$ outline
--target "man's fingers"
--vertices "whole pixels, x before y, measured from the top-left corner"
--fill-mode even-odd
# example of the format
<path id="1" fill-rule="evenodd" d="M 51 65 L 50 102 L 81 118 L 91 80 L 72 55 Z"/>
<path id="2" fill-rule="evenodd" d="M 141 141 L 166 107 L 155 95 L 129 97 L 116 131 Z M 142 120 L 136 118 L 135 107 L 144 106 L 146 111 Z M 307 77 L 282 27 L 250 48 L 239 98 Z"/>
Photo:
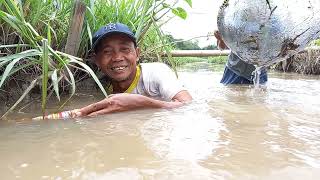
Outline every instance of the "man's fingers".
<path id="1" fill-rule="evenodd" d="M 103 109 L 108 107 L 111 103 L 108 99 L 105 99 L 103 100 L 93 104 L 87 105 L 89 106 L 84 107 L 79 110 L 81 114 L 82 115 L 84 116 Z"/>
<path id="2" fill-rule="evenodd" d="M 184 103 L 179 101 L 171 101 L 173 102 L 169 102 L 168 110 L 169 109 L 171 109 L 180 107 L 184 105 Z"/>
<path id="3" fill-rule="evenodd" d="M 102 109 L 98 111 L 93 112 L 87 115 L 93 117 L 100 115 L 107 114 L 112 112 L 114 111 L 110 108 L 104 108 L 106 109 Z"/>
<path id="4" fill-rule="evenodd" d="M 221 39 L 221 36 L 219 31 L 214 31 L 214 35 L 217 39 Z"/>
<path id="5" fill-rule="evenodd" d="M 84 116 L 85 116 L 93 112 L 98 110 L 97 107 L 96 103 L 92 104 L 91 104 L 80 109 L 79 111 L 83 117 Z"/>

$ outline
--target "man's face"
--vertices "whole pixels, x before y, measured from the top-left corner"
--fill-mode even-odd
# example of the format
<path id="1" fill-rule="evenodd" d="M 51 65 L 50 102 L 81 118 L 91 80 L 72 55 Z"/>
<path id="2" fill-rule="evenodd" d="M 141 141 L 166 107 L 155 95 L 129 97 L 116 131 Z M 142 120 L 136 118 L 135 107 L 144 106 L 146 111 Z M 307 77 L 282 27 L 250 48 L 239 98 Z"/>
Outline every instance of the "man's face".
<path id="1" fill-rule="evenodd" d="M 107 76 L 109 76 L 113 81 L 120 82 L 132 79 L 134 78 L 136 70 L 136 64 L 138 60 L 140 54 L 140 50 L 134 46 L 133 41 L 127 36 L 123 34 L 114 34 L 103 39 L 99 44 L 95 57 L 95 62 Z"/>

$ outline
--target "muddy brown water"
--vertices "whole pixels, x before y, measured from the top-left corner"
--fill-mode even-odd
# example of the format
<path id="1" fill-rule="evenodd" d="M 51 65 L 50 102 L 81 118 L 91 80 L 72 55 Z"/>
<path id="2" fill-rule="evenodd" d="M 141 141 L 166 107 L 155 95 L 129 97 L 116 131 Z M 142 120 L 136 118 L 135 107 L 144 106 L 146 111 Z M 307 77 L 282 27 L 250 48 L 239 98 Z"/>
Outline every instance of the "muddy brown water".
<path id="1" fill-rule="evenodd" d="M 223 71 L 210 68 L 206 63 L 196 68 L 182 68 L 179 72 L 180 77 L 195 99 L 193 103 L 184 107 L 172 110 L 141 110 L 89 118 L 69 120 L 41 121 L 32 122 L 27 119 L 40 114 L 39 107 L 31 105 L 10 115 L 7 119 L 0 122 L 0 165 L 1 179 L 99 179 L 132 180 L 149 179 L 153 180 L 222 179 L 320 179 L 320 76 L 308 76 L 270 72 L 267 88 L 263 90 L 256 90 L 248 86 L 232 86 L 226 87 L 218 83 Z M 65 108 L 69 109 L 82 106 L 100 99 L 101 95 L 93 94 L 89 95 L 78 93 Z"/>

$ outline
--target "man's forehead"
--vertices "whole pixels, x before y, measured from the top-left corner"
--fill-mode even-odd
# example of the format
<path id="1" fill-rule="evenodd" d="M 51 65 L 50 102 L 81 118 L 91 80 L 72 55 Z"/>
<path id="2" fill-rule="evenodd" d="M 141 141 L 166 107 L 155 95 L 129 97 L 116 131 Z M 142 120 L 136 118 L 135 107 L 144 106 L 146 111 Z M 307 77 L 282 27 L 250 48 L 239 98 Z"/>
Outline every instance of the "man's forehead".
<path id="1" fill-rule="evenodd" d="M 121 34 L 115 34 L 104 38 L 101 42 L 102 42 L 101 45 L 115 44 L 128 45 L 134 45 L 134 41 L 133 43 L 132 39 L 125 35 Z"/>

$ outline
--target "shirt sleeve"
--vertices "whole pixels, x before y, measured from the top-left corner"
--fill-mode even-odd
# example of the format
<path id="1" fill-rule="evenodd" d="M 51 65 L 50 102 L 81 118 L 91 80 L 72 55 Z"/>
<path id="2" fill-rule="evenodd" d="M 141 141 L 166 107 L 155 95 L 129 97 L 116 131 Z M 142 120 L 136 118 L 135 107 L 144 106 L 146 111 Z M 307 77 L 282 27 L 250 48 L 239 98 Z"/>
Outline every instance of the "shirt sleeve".
<path id="1" fill-rule="evenodd" d="M 187 90 L 186 89 L 183 85 L 177 78 L 173 70 L 165 64 L 163 63 L 150 63 L 148 68 L 146 67 L 147 71 L 143 71 L 145 84 L 150 94 L 153 95 L 160 97 L 164 100 L 169 101 L 178 93 L 183 90 Z"/>

